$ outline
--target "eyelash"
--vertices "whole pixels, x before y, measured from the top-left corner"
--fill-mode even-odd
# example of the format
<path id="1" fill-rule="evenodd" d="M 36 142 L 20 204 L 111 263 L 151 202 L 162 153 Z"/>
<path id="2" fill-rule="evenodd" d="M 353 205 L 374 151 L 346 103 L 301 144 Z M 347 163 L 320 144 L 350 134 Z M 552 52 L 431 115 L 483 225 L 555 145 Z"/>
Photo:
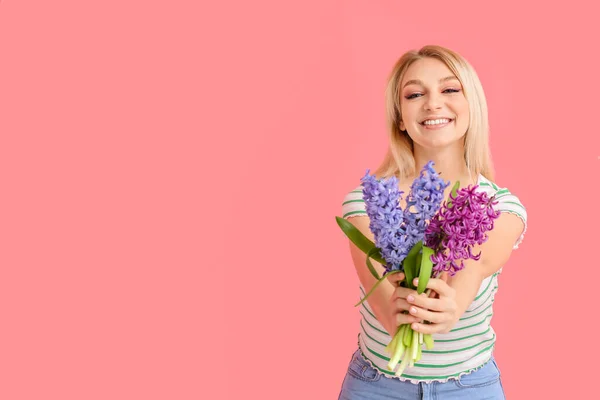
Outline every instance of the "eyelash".
<path id="1" fill-rule="evenodd" d="M 406 97 L 406 99 L 410 99 L 409 100 L 414 98 L 413 96 L 421 93 L 414 93 Z M 460 92 L 460 89 L 447 89 L 443 91 L 445 92 L 449 90 L 451 90 L 455 92 L 456 93 Z"/>

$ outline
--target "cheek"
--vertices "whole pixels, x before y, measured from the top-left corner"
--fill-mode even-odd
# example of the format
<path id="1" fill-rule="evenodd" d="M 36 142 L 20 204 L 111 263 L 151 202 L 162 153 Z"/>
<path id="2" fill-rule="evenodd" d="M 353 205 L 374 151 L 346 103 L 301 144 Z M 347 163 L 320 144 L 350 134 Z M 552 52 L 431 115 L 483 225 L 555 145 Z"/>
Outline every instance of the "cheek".
<path id="1" fill-rule="evenodd" d="M 465 98 L 465 100 L 457 104 L 457 111 L 458 111 L 461 118 L 461 119 L 469 121 L 469 106 Z"/>

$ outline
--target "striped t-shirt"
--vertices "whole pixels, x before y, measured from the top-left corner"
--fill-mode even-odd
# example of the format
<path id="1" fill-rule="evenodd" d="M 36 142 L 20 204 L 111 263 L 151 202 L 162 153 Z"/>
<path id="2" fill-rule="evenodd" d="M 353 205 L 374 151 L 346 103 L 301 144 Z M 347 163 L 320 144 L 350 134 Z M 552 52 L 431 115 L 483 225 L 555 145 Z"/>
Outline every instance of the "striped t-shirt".
<path id="1" fill-rule="evenodd" d="M 422 358 L 411 368 L 407 368 L 399 379 L 404 381 L 409 380 L 413 383 L 439 381 L 444 382 L 450 379 L 455 379 L 484 365 L 492 356 L 496 335 L 490 323 L 492 318 L 494 297 L 498 289 L 498 276 L 503 268 L 483 281 L 474 300 L 452 330 L 444 334 L 432 334 L 435 341 L 433 350 L 422 349 Z M 392 371 L 386 370 L 390 354 L 384 349 L 392 339 L 385 329 L 378 321 L 367 300 L 359 306 L 360 314 L 358 344 L 363 357 L 377 370 L 386 376 L 397 378 Z M 518 198 L 507 189 L 499 187 L 479 173 L 477 190 L 486 192 L 488 196 L 496 195 L 498 202 L 493 208 L 502 212 L 514 213 L 524 221 L 525 228 L 512 249 L 517 249 L 523 239 L 527 225 L 527 216 L 525 208 Z M 367 216 L 361 185 L 346 195 L 342 207 L 343 218 L 347 219 L 356 216 Z M 365 287 L 359 285 L 361 300 L 365 295 Z"/>

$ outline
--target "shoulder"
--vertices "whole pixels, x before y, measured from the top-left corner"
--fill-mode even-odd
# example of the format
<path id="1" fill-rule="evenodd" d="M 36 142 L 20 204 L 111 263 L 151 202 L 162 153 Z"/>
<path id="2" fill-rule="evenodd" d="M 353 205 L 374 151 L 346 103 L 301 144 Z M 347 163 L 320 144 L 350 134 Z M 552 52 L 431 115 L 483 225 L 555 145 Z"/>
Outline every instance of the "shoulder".
<path id="1" fill-rule="evenodd" d="M 512 191 L 508 188 L 499 186 L 495 183 L 481 175 L 480 178 L 480 190 L 484 191 L 489 196 L 495 196 L 496 201 L 495 208 L 502 212 L 509 212 L 515 214 L 526 222 L 527 218 L 527 210 L 521 199 Z"/>
<path id="2" fill-rule="evenodd" d="M 357 216 L 367 216 L 366 205 L 364 200 L 362 191 L 363 189 L 362 185 L 360 185 L 347 192 L 345 195 L 342 202 L 342 217 L 346 219 Z"/>
<path id="3" fill-rule="evenodd" d="M 508 223 L 520 232 L 520 233 L 514 244 L 513 249 L 517 249 L 519 245 L 523 240 L 527 227 L 527 210 L 521 199 L 507 187 L 502 187 L 493 182 L 482 175 L 480 175 L 480 179 L 479 186 L 480 190 L 485 192 L 489 197 L 494 196 L 496 201 L 494 208 L 495 210 L 514 216 L 512 217 L 502 218 L 506 220 L 514 220 Z"/>

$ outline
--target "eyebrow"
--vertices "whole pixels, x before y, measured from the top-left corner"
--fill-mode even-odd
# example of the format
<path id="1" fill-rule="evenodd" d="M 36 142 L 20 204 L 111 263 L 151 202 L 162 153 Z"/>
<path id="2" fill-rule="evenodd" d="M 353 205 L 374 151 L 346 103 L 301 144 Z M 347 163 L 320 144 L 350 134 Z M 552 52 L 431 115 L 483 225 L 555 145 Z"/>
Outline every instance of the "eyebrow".
<path id="1" fill-rule="evenodd" d="M 423 83 L 421 80 L 415 79 L 413 80 L 411 80 L 407 81 L 403 87 L 406 87 L 407 85 L 414 84 L 423 85 Z M 449 80 L 458 80 L 458 78 L 454 76 L 448 76 L 439 80 L 439 83 L 442 83 Z"/>

